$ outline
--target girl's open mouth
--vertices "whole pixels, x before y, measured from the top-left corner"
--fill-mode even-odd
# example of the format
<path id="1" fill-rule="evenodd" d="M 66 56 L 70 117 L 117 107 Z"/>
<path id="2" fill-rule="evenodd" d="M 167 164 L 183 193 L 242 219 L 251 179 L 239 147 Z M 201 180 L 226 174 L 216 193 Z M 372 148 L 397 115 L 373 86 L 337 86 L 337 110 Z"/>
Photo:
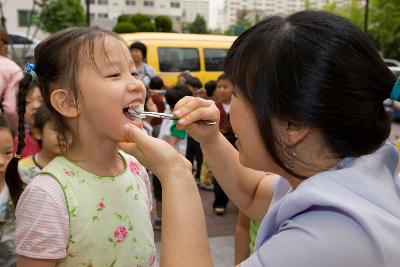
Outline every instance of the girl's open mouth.
<path id="1" fill-rule="evenodd" d="M 128 119 L 136 126 L 140 128 L 143 128 L 143 124 L 142 120 L 143 118 L 140 114 L 144 109 L 144 105 L 138 105 L 132 106 L 130 105 L 124 108 L 123 107 L 123 112 L 124 116 Z"/>

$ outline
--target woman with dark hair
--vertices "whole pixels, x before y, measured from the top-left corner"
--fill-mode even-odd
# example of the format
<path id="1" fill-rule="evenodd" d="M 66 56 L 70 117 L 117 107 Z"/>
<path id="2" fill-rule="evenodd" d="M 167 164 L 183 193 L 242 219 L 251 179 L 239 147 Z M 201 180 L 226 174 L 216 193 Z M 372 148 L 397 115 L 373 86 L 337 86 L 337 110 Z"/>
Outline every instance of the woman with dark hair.
<path id="1" fill-rule="evenodd" d="M 179 128 L 185 128 L 201 145 L 205 158 L 216 178 L 229 197 L 247 216 L 262 220 L 253 254 L 239 266 L 312 266 L 393 267 L 399 265 L 400 255 L 398 246 L 400 238 L 400 183 L 397 169 L 399 156 L 395 146 L 386 142 L 390 132 L 390 121 L 385 113 L 383 101 L 389 98 L 398 102 L 400 94 L 400 84 L 384 63 L 366 34 L 346 19 L 329 13 L 314 11 L 302 11 L 285 18 L 274 16 L 261 21 L 237 38 L 227 56 L 225 73 L 235 86 L 230 112 L 231 123 L 236 136 L 238 153 L 215 127 L 193 123 L 199 120 L 219 120 L 219 111 L 211 101 L 190 97 L 183 98 L 175 107 L 174 113 L 179 119 Z M 193 266 L 193 257 L 203 259 L 194 266 L 212 266 L 199 196 L 191 179 L 190 165 L 158 141 L 144 135 L 132 127 L 127 137 L 135 141 L 139 149 L 137 155 L 161 180 L 164 196 L 163 241 L 161 266 Z M 280 175 L 276 180 L 263 177 L 267 171 Z"/>

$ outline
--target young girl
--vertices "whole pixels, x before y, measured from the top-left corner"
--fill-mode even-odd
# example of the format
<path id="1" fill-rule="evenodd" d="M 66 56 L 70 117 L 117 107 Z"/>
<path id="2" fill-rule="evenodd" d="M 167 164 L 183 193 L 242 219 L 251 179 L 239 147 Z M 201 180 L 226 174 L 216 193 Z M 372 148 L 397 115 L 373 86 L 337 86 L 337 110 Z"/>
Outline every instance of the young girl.
<path id="1" fill-rule="evenodd" d="M 41 151 L 25 158 L 19 161 L 18 166 L 19 173 L 21 178 L 23 182 L 27 184 L 31 182 L 34 177 L 53 159 L 58 155 L 60 155 L 65 149 L 65 145 L 60 145 L 58 136 L 56 128 L 54 123 L 52 119 L 51 113 L 47 107 L 44 104 L 39 107 L 34 116 L 34 121 L 32 130 L 32 134 L 39 142 L 41 146 Z"/>
<path id="2" fill-rule="evenodd" d="M 32 80 L 31 75 L 37 76 L 44 100 L 51 113 L 62 142 L 67 143 L 70 137 L 71 142 L 63 155 L 52 160 L 26 188 L 21 196 L 23 185 L 17 171 L 18 156 L 23 147 L 23 131 L 19 131 L 19 144 L 16 153 L 7 170 L 6 178 L 14 203 L 18 203 L 16 209 L 16 251 L 18 255 L 18 266 L 157 266 L 152 228 L 149 214 L 151 200 L 148 177 L 144 169 L 136 159 L 118 150 L 117 143 L 124 140 L 127 127 L 132 123 L 141 128 L 141 121 L 132 119 L 125 110 L 129 107 L 144 104 L 145 89 L 137 74 L 135 67 L 126 45 L 116 34 L 97 28 L 72 28 L 55 34 L 40 43 L 35 49 L 35 65 L 28 65 L 25 69 L 27 73 L 20 83 L 20 90 L 26 90 Z M 21 109 L 19 113 L 20 129 L 23 129 L 25 109 Z M 24 98 L 19 98 L 19 106 L 25 107 Z"/>
<path id="3" fill-rule="evenodd" d="M 0 266 L 8 267 L 15 266 L 16 258 L 14 241 L 15 223 L 14 207 L 10 198 L 9 191 L 4 179 L 6 168 L 12 157 L 13 153 L 13 142 L 14 134 L 10 125 L 4 115 L 0 115 Z"/>
<path id="4" fill-rule="evenodd" d="M 43 103 L 43 99 L 39 88 L 37 79 L 34 77 L 32 81 L 28 86 L 27 90 L 19 90 L 17 96 L 18 99 L 25 98 L 25 113 L 24 117 L 25 125 L 25 137 L 24 141 L 25 145 L 20 155 L 22 159 L 39 152 L 41 150 L 40 146 L 37 141 L 34 137 L 32 133 L 32 129 L 34 126 L 34 116 L 37 110 Z M 17 145 L 17 140 L 15 140 L 15 148 Z"/>
<path id="5" fill-rule="evenodd" d="M 241 267 L 282 266 L 295 267 L 316 266 L 399 267 L 400 213 L 400 183 L 398 175 L 398 151 L 394 145 L 386 142 L 390 132 L 391 124 L 382 104 L 388 98 L 399 102 L 400 94 L 400 83 L 384 63 L 368 36 L 348 20 L 330 13 L 315 11 L 300 11 L 285 18 L 274 16 L 261 21 L 237 38 L 228 53 L 225 72 L 235 87 L 230 113 L 232 127 L 238 139 L 236 143 L 238 151 L 219 133 L 217 127 L 194 124 L 198 119 L 219 120 L 219 111 L 212 102 L 200 98 L 186 97 L 175 106 L 174 114 L 179 118 L 178 128 L 185 128 L 201 145 L 206 160 L 219 183 L 233 202 L 249 217 L 263 219 L 258 232 L 254 253 L 240 264 Z M 161 258 L 172 266 L 190 266 L 194 262 L 202 266 L 212 266 L 201 205 L 188 164 L 166 145 L 145 135 L 131 126 L 129 135 L 138 148 L 137 157 L 160 178 L 163 187 L 164 203 L 163 234 L 169 238 L 162 250 Z M 272 181 L 265 176 L 265 171 L 279 174 L 279 178 Z"/>

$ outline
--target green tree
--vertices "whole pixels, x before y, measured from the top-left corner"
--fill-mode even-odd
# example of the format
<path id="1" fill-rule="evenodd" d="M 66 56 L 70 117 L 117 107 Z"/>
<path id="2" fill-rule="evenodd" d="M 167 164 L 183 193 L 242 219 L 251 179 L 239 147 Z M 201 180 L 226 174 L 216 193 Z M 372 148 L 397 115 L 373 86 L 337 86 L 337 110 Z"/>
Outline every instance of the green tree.
<path id="1" fill-rule="evenodd" d="M 148 22 L 151 23 L 151 18 L 149 16 L 141 14 L 142 13 L 139 13 L 132 15 L 130 18 L 131 23 L 136 26 L 138 27 L 140 24 Z"/>
<path id="2" fill-rule="evenodd" d="M 137 27 L 130 22 L 126 21 L 121 21 L 123 22 L 118 23 L 113 27 L 113 31 L 117 33 L 129 33 L 136 32 L 138 31 Z"/>
<path id="3" fill-rule="evenodd" d="M 131 17 L 132 16 L 127 14 L 123 14 L 119 16 L 118 15 L 117 22 L 117 23 L 124 22 L 129 22 Z"/>
<path id="4" fill-rule="evenodd" d="M 195 20 L 191 23 L 188 24 L 187 31 L 191 33 L 202 34 L 207 34 L 208 32 L 206 22 L 204 18 L 204 17 L 199 14 L 197 14 Z"/>
<path id="5" fill-rule="evenodd" d="M 238 21 L 236 24 L 230 25 L 228 29 L 225 32 L 225 34 L 232 35 L 239 35 L 246 30 L 252 26 L 253 24 L 248 18 L 248 14 L 247 10 L 241 10 L 239 16 Z"/>
<path id="6" fill-rule="evenodd" d="M 312 9 L 312 5 L 310 0 L 305 0 L 305 9 L 308 10 Z"/>
<path id="7" fill-rule="evenodd" d="M 85 19 L 84 10 L 81 4 L 81 0 L 52 0 L 50 1 L 46 1 L 46 5 L 43 5 L 42 11 L 39 17 L 39 20 L 42 26 L 42 29 L 47 32 L 52 33 L 62 30 L 69 27 L 76 26 L 85 26 Z"/>
<path id="8" fill-rule="evenodd" d="M 156 27 L 154 23 L 150 22 L 144 22 L 139 25 L 138 30 L 140 32 L 154 32 L 156 31 Z"/>
<path id="9" fill-rule="evenodd" d="M 372 0 L 370 8 L 369 33 L 375 42 L 378 48 L 381 52 L 384 57 L 400 59 L 400 5 L 398 0 Z"/>
<path id="10" fill-rule="evenodd" d="M 364 25 L 364 9 L 362 5 L 360 5 L 361 1 L 364 1 L 362 0 L 353 0 L 347 5 L 337 5 L 335 1 L 334 0 L 326 3 L 322 10 L 324 10 L 341 16 L 347 18 L 352 21 L 352 22 L 358 26 L 363 29 Z"/>
<path id="11" fill-rule="evenodd" d="M 161 32 L 171 32 L 172 30 L 172 25 L 173 23 L 171 18 L 167 16 L 158 16 L 154 18 L 155 22 L 156 31 Z"/>

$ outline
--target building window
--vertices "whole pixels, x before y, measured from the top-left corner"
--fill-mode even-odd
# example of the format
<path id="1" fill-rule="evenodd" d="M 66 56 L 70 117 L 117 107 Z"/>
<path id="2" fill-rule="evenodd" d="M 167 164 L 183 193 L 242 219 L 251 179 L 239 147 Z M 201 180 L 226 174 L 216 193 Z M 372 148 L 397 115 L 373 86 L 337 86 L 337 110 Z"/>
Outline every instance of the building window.
<path id="1" fill-rule="evenodd" d="M 98 4 L 101 5 L 108 5 L 108 0 L 98 0 Z"/>
<path id="2" fill-rule="evenodd" d="M 108 13 L 99 13 L 98 16 L 98 18 L 108 18 Z"/>
<path id="3" fill-rule="evenodd" d="M 153 7 L 154 6 L 154 2 L 152 1 L 144 1 L 143 5 L 144 3 L 144 6 L 149 7 Z"/>
<path id="4" fill-rule="evenodd" d="M 207 72 L 208 71 L 223 71 L 224 69 L 225 60 L 227 55 L 228 50 L 226 49 L 204 49 L 205 67 Z"/>
<path id="5" fill-rule="evenodd" d="M 19 27 L 26 27 L 30 25 L 37 25 L 38 21 L 38 15 L 36 11 L 28 10 L 18 10 L 18 23 Z"/>
<path id="6" fill-rule="evenodd" d="M 171 8 L 180 8 L 180 3 L 178 2 L 171 2 L 170 5 Z"/>
<path id="7" fill-rule="evenodd" d="M 134 0 L 126 0 L 126 5 L 129 6 L 135 6 L 136 5 L 136 1 Z"/>
<path id="8" fill-rule="evenodd" d="M 159 66 L 161 72 L 180 72 L 188 70 L 191 71 L 200 71 L 200 64 L 199 53 L 197 48 L 189 48 L 167 47 L 162 48 L 158 48 Z"/>

